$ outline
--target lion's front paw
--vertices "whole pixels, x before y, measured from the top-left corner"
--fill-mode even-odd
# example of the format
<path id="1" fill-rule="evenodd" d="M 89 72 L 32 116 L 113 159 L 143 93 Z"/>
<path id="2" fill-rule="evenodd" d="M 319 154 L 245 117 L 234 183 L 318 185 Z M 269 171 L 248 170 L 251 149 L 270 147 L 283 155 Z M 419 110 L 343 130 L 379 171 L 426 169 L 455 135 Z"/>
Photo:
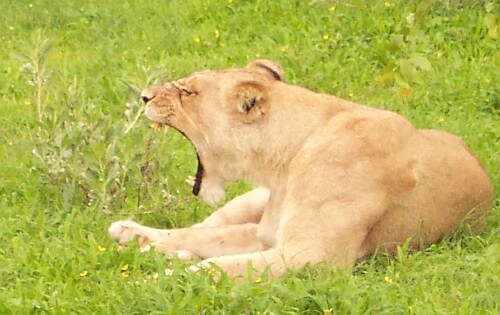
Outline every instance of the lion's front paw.
<path id="1" fill-rule="evenodd" d="M 131 220 L 127 220 L 125 221 L 119 221 L 112 223 L 108 230 L 109 234 L 118 242 L 121 244 L 124 244 L 134 239 L 138 236 L 141 236 L 138 230 L 139 224 Z"/>

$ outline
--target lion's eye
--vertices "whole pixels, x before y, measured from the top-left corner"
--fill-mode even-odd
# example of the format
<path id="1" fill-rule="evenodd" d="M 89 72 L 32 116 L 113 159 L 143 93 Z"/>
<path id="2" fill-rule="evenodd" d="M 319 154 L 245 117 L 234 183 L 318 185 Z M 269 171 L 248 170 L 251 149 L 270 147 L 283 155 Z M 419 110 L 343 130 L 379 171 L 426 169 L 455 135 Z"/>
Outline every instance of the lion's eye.
<path id="1" fill-rule="evenodd" d="M 192 90 L 186 89 L 188 88 L 185 88 L 181 89 L 182 96 L 183 95 L 188 96 L 197 95 L 198 93 Z"/>
<path id="2" fill-rule="evenodd" d="M 177 82 L 172 82 L 172 85 L 179 90 L 182 96 L 189 96 L 198 94 L 197 92 L 189 88 L 184 85 Z"/>

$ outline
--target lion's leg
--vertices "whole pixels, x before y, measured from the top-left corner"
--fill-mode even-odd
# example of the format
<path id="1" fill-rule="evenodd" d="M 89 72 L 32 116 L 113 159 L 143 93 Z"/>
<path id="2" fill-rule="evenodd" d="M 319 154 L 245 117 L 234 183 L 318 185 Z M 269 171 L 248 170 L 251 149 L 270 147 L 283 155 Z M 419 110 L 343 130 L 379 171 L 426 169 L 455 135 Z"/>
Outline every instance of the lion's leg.
<path id="1" fill-rule="evenodd" d="M 348 268 L 352 266 L 359 255 L 360 250 L 367 233 L 367 228 L 361 223 L 364 218 L 352 213 L 348 216 L 342 215 L 344 208 L 331 209 L 331 205 L 328 210 L 318 207 L 314 213 L 303 211 L 298 211 L 288 218 L 288 222 L 284 223 L 278 231 L 278 245 L 274 248 L 260 252 L 211 258 L 202 261 L 197 267 L 205 267 L 211 264 L 217 265 L 231 277 L 245 279 L 248 274 L 247 268 L 249 261 L 256 272 L 252 278 L 259 277 L 259 274 L 269 268 L 271 278 L 278 278 L 288 269 L 298 269 L 308 264 L 314 264 L 322 261 L 326 261 L 339 268 Z"/>
<path id="2" fill-rule="evenodd" d="M 260 222 L 264 208 L 268 202 L 270 194 L 268 189 L 262 187 L 258 187 L 242 195 L 235 198 L 219 209 L 208 217 L 202 222 L 194 225 L 193 227 L 211 227 L 249 223 L 256 223 Z"/>
<path id="3" fill-rule="evenodd" d="M 296 270 L 301 268 L 308 264 L 315 264 L 322 261 L 326 261 L 339 268 L 349 268 L 354 264 L 359 243 L 354 245 L 352 251 L 355 254 L 350 254 L 350 249 L 344 248 L 340 248 L 336 254 L 318 247 L 313 243 L 295 244 L 282 249 L 274 248 L 258 252 L 223 256 L 206 259 L 195 265 L 190 269 L 195 271 L 202 268 L 208 268 L 213 264 L 217 266 L 227 273 L 229 277 L 239 280 L 246 280 L 248 277 L 248 264 L 251 264 L 253 271 L 251 278 L 255 279 L 259 278 L 264 271 L 268 270 L 271 279 L 276 279 L 282 276 L 287 269 Z"/>
<path id="4" fill-rule="evenodd" d="M 202 222 L 194 225 L 193 228 L 220 227 L 230 225 L 238 225 L 248 223 L 258 223 L 261 219 L 264 208 L 268 201 L 269 197 L 269 190 L 260 186 L 234 199 L 208 217 Z M 150 228 L 139 224 L 131 220 L 125 221 L 118 221 L 112 224 L 109 229 L 110 235 L 117 240 L 120 244 L 124 244 L 138 237 L 141 247 L 145 247 L 150 243 L 162 238 L 163 236 L 178 230 L 167 230 Z M 184 258 L 188 259 L 197 256 L 184 249 L 178 253 L 180 258 Z"/>
<path id="5" fill-rule="evenodd" d="M 251 264 L 253 272 L 250 278 L 255 279 L 260 278 L 263 272 L 269 271 L 269 278 L 276 279 L 282 276 L 287 269 L 297 270 L 309 263 L 314 264 L 324 260 L 328 258 L 324 252 L 299 246 L 292 250 L 272 248 L 264 251 L 235 255 L 215 257 L 203 260 L 198 264 L 191 267 L 193 271 L 204 268 L 208 268 L 213 264 L 219 267 L 230 277 L 236 280 L 246 280 L 248 277 L 249 264 Z"/>
<path id="6" fill-rule="evenodd" d="M 122 244 L 138 237 L 141 244 L 150 243 L 155 246 L 157 251 L 170 255 L 182 254 L 178 257 L 182 259 L 185 257 L 191 258 L 196 257 L 207 258 L 217 256 L 245 253 L 259 251 L 266 248 L 257 237 L 257 225 L 252 223 L 210 228 L 187 228 L 168 230 L 156 229 L 144 226 L 132 221 L 120 221 L 112 224 L 108 231 L 113 237 Z"/>
<path id="7" fill-rule="evenodd" d="M 263 272 L 267 269 L 269 270 L 269 276 L 274 279 L 283 275 L 287 268 L 285 260 L 282 254 L 277 249 L 273 248 L 268 250 L 252 253 L 226 256 L 222 256 L 206 259 L 195 265 L 191 266 L 190 270 L 195 271 L 208 268 L 213 264 L 222 269 L 230 277 L 236 280 L 244 280 L 248 278 L 248 267 L 250 263 L 253 270 L 251 277 L 255 279 L 259 278 Z"/>

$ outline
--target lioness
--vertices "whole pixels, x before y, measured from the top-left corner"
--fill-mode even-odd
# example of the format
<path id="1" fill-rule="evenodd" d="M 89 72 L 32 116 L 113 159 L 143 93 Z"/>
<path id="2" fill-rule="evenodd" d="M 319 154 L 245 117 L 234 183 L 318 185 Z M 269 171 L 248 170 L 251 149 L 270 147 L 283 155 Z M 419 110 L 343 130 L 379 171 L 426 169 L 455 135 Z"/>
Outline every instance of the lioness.
<path id="1" fill-rule="evenodd" d="M 391 253 L 401 244 L 408 240 L 412 248 L 419 248 L 436 242 L 454 230 L 467 218 L 472 232 L 481 232 L 493 194 L 492 184 L 479 161 L 458 137 L 442 131 L 416 129 L 406 119 L 392 112 L 371 108 L 329 95 L 316 93 L 301 87 L 284 83 L 282 67 L 269 60 L 255 60 L 242 69 L 197 72 L 180 80 L 146 89 L 141 96 L 147 106 L 144 114 L 158 126 L 167 125 L 178 130 L 192 142 L 197 152 L 199 163 L 193 193 L 212 205 L 224 198 L 224 186 L 231 181 L 243 179 L 253 183 L 257 188 L 231 201 L 200 223 L 191 227 L 171 230 L 153 229 L 131 221 L 118 221 L 110 226 L 109 233 L 122 244 L 138 237 L 141 245 L 154 244 L 158 251 L 184 259 L 202 258 L 198 267 L 216 264 L 231 277 L 247 277 L 248 261 L 258 273 L 268 268 L 272 277 L 279 277 L 289 268 L 295 269 L 310 263 L 329 261 L 338 267 L 349 266 L 379 249 Z"/>

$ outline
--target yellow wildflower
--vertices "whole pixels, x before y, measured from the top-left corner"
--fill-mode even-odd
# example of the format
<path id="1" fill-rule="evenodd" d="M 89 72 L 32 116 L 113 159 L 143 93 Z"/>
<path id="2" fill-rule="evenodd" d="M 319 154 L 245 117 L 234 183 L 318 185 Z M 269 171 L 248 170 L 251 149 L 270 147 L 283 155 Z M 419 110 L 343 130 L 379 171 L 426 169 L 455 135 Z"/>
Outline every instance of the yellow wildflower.
<path id="1" fill-rule="evenodd" d="M 149 46 L 147 46 L 147 50 L 151 50 L 151 47 Z"/>
<path id="2" fill-rule="evenodd" d="M 125 278 L 129 276 L 129 273 L 127 272 L 123 272 L 121 273 L 122 277 L 124 277 Z"/>
<path id="3" fill-rule="evenodd" d="M 333 13 L 334 11 L 335 13 L 336 7 L 335 6 L 331 6 L 330 8 L 329 6 L 329 11 Z"/>
<path id="4" fill-rule="evenodd" d="M 391 283 L 393 283 L 392 277 L 391 279 L 389 276 L 385 276 L 384 279 L 386 282 L 390 284 Z"/>
<path id="5" fill-rule="evenodd" d="M 443 52 L 442 51 L 438 51 L 437 50 L 436 55 L 438 58 L 443 56 Z"/>
<path id="6" fill-rule="evenodd" d="M 439 122 L 444 122 L 445 120 L 446 119 L 442 116 L 441 115 L 438 119 Z"/>
<path id="7" fill-rule="evenodd" d="M 330 314 L 334 311 L 333 310 L 332 308 L 327 308 L 329 309 L 323 309 L 323 314 Z"/>
<path id="8" fill-rule="evenodd" d="M 391 5 L 391 3 L 387 1 L 383 4 L 387 7 L 390 7 Z"/>
<path id="9" fill-rule="evenodd" d="M 215 37 L 218 38 L 220 37 L 220 34 L 219 30 L 216 29 L 214 32 Z"/>
<path id="10" fill-rule="evenodd" d="M 197 44 L 198 43 L 202 40 L 198 37 L 195 37 L 194 40 Z"/>
<path id="11" fill-rule="evenodd" d="M 32 8 L 33 6 L 33 4 L 31 2 L 28 6 L 30 7 L 28 8 Z"/>
<path id="12" fill-rule="evenodd" d="M 106 250 L 106 248 L 100 245 L 98 247 L 98 251 L 101 252 L 105 252 Z"/>
<path id="13" fill-rule="evenodd" d="M 11 25 L 9 25 L 9 30 L 12 31 L 16 28 L 15 27 Z"/>
<path id="14" fill-rule="evenodd" d="M 261 283 L 262 279 L 260 277 L 256 279 L 255 282 L 257 283 Z"/>
<path id="15" fill-rule="evenodd" d="M 123 271 L 124 271 L 128 270 L 129 266 L 130 265 L 126 264 L 122 266 L 121 269 Z"/>
<path id="16" fill-rule="evenodd" d="M 329 36 L 330 35 L 327 34 L 323 35 L 323 39 L 326 40 L 330 39 L 329 38 Z"/>
<path id="17" fill-rule="evenodd" d="M 82 271 L 80 274 L 80 277 L 83 277 L 87 276 L 88 272 L 89 271 L 84 270 L 86 271 Z"/>

